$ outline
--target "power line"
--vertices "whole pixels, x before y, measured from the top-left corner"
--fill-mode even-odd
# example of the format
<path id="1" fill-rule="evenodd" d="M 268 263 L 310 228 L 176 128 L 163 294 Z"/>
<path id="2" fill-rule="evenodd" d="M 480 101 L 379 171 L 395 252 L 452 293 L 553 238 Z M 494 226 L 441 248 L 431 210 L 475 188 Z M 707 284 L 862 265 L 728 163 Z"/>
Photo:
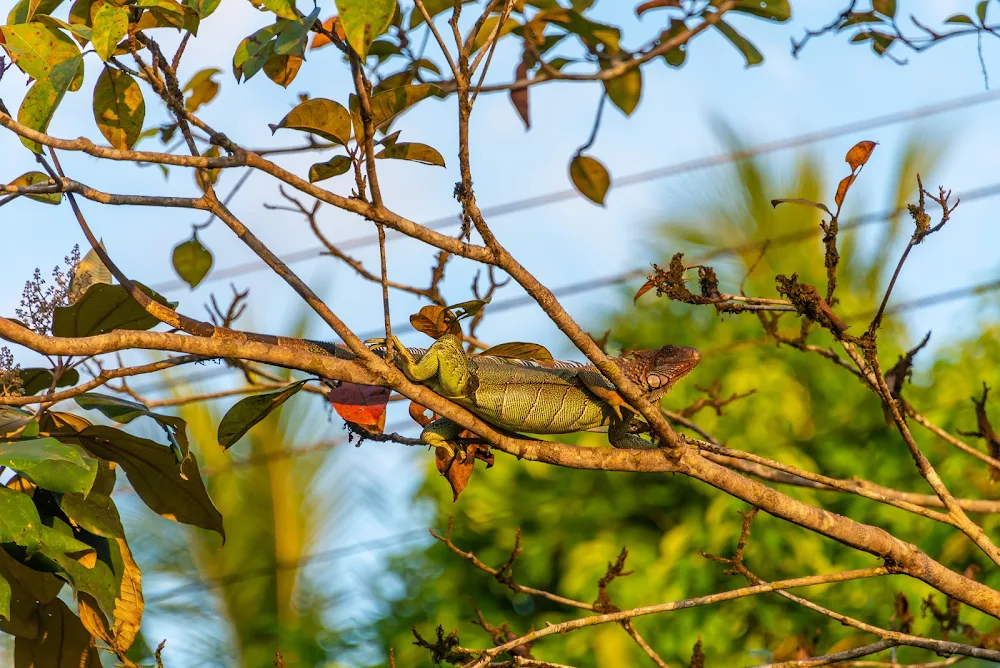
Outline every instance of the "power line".
<path id="1" fill-rule="evenodd" d="M 614 179 L 614 188 L 627 187 L 714 166 L 718 166 L 757 156 L 806 145 L 848 134 L 884 127 L 1000 100 L 1000 91 L 988 91 L 911 109 L 887 114 L 752 146 L 744 150 L 717 154 L 651 169 Z M 550 204 L 577 199 L 580 195 L 573 189 L 570 188 L 481 208 L 484 216 L 491 218 L 515 213 Z M 221 280 L 268 269 L 260 260 L 213 271 L 204 282 Z M 291 253 L 281 258 L 286 265 L 320 257 L 324 247 L 315 247 Z M 337 244 L 338 248 L 345 251 L 376 244 L 379 238 L 374 235 L 365 235 L 346 240 Z M 426 228 L 435 230 L 460 224 L 460 217 L 456 214 L 434 219 L 422 224 Z M 180 280 L 172 280 L 153 285 L 153 289 L 161 292 L 184 288 L 187 284 Z M 387 229 L 386 240 L 404 238 L 404 234 Z"/>
<path id="2" fill-rule="evenodd" d="M 741 243 L 708 251 L 697 258 L 696 263 L 701 263 L 722 256 L 761 248 L 766 245 L 772 247 L 801 242 L 817 235 L 820 230 L 816 227 L 809 227 L 761 240 Z M 551 290 L 556 297 L 563 298 L 622 284 L 645 277 L 649 269 L 642 267 L 611 275 L 568 284 Z M 853 230 L 874 224 L 886 223 L 902 211 L 898 209 L 864 214 L 851 218 L 840 225 L 841 231 Z M 948 301 L 972 295 L 962 291 L 979 290 L 987 292 L 997 289 L 992 281 L 971 286 L 954 291 L 929 296 L 919 299 L 940 301 L 916 304 L 914 310 L 939 303 L 942 298 L 957 293 L 963 293 L 943 300 Z M 1000 182 L 973 189 L 956 194 L 960 200 L 967 203 L 1000 195 Z M 491 303 L 487 308 L 491 314 L 535 304 L 534 299 L 529 295 L 521 295 Z M 227 369 L 210 369 L 185 376 L 173 382 L 197 382 L 226 373 Z M 410 322 L 393 324 L 393 332 L 400 333 L 414 331 Z M 382 329 L 374 329 L 358 335 L 362 340 L 377 337 L 385 333 Z M 137 393 L 142 394 L 162 388 L 161 383 L 154 386 L 136 388 Z M 906 311 L 898 305 L 889 312 Z"/>
<path id="3" fill-rule="evenodd" d="M 384 550 L 411 542 L 420 537 L 426 537 L 428 534 L 425 528 L 398 533 L 381 539 L 361 542 L 349 546 L 312 553 L 288 562 L 277 562 L 268 566 L 249 569 L 214 580 L 188 583 L 145 598 L 147 604 L 157 603 L 189 593 L 206 591 L 249 580 L 264 577 L 273 577 L 278 571 L 296 570 L 310 563 L 327 562 L 361 554 Z"/>

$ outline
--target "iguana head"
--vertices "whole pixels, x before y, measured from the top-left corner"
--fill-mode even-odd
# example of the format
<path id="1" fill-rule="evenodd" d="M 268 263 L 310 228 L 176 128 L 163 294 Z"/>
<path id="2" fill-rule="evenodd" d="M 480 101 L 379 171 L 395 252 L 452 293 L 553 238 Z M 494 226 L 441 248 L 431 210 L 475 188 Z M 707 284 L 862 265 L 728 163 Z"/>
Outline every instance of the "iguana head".
<path id="1" fill-rule="evenodd" d="M 700 360 L 700 352 L 695 348 L 673 345 L 667 345 L 659 349 L 636 351 L 625 357 L 619 358 L 618 363 L 625 375 L 649 393 L 649 399 L 653 400 L 662 395 L 697 366 Z"/>

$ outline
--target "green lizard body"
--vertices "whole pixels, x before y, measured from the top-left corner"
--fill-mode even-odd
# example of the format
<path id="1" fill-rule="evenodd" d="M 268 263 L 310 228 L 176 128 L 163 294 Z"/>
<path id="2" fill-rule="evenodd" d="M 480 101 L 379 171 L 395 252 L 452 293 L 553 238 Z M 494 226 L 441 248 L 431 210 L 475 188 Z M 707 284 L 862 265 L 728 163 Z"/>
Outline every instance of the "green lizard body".
<path id="1" fill-rule="evenodd" d="M 437 340 L 428 350 L 408 349 L 395 342 L 396 363 L 407 377 L 454 401 L 490 424 L 510 431 L 540 434 L 564 434 L 604 427 L 609 427 L 609 439 L 616 447 L 639 448 L 653 447 L 651 443 L 629 432 L 633 414 L 611 384 L 594 366 L 567 362 L 544 363 L 487 356 L 467 355 L 458 337 L 447 335 Z M 696 349 L 679 346 L 666 346 L 658 350 L 640 351 L 612 360 L 629 378 L 643 389 L 650 400 L 656 400 L 696 366 L 701 356 Z M 447 420 L 438 420 L 427 426 L 420 437 L 429 444 L 440 447 L 457 436 L 461 428 Z M 373 349 L 381 351 L 382 343 L 378 341 Z"/>

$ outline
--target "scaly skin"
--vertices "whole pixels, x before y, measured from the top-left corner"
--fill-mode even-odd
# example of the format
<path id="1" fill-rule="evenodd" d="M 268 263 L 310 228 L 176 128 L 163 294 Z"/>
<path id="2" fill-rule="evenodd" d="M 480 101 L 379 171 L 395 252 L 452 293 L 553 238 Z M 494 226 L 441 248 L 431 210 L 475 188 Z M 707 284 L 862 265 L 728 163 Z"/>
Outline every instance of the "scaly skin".
<path id="1" fill-rule="evenodd" d="M 609 382 L 594 366 L 560 362 L 549 368 L 533 362 L 492 357 L 467 355 L 459 338 L 446 334 L 425 351 L 406 348 L 394 339 L 394 350 L 398 352 L 396 363 L 407 377 L 454 401 L 494 426 L 511 431 L 539 434 L 565 434 L 608 426 L 611 445 L 623 448 L 654 448 L 653 443 L 628 432 L 634 415 Z M 627 377 L 643 389 L 650 400 L 656 400 L 696 366 L 701 357 L 696 349 L 678 346 L 666 346 L 659 350 L 637 351 L 628 357 L 612 358 Z M 436 447 L 448 447 L 462 428 L 448 420 L 437 420 L 426 427 L 421 435 L 423 441 Z M 376 348 L 382 345 L 381 341 L 370 342 Z"/>

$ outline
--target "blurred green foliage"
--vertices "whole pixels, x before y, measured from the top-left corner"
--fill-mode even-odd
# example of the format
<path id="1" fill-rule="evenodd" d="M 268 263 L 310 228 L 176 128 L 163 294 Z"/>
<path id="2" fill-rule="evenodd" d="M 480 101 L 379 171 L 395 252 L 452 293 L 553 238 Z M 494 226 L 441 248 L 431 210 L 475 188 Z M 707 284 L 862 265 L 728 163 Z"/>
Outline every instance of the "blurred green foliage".
<path id="1" fill-rule="evenodd" d="M 597 582 L 624 545 L 630 550 L 626 568 L 635 572 L 610 586 L 613 603 L 622 608 L 666 602 L 743 586 L 745 582 L 699 555 L 700 551 L 731 557 L 746 504 L 682 476 L 568 470 L 499 456 L 493 470 L 479 468 L 457 503 L 431 463 L 420 498 L 434 502 L 434 524 L 442 530 L 454 514 L 453 541 L 495 567 L 507 560 L 518 527 L 524 548 L 512 571 L 517 582 L 589 603 L 597 597 Z M 630 294 L 621 293 L 621 312 L 606 315 L 614 346 L 651 349 L 668 342 L 697 346 L 704 353 L 700 367 L 665 399 L 665 406 L 677 409 L 691 404 L 715 378 L 726 393 L 754 391 L 753 395 L 725 407 L 721 416 L 704 409 L 694 420 L 727 445 L 836 477 L 858 476 L 901 490 L 929 493 L 899 436 L 886 422 L 878 399 L 851 375 L 827 361 L 768 341 L 754 315 L 719 316 L 710 308 L 673 304 L 648 294 L 633 308 Z M 774 295 L 774 275 L 798 271 L 803 281 L 826 288 L 817 209 L 791 205 L 771 207 L 772 197 L 797 197 L 830 202 L 837 182 L 850 170 L 826 175 L 815 158 L 798 156 L 791 178 L 780 178 L 760 160 L 742 161 L 729 179 L 710 181 L 694 218 L 663 223 L 658 241 L 661 265 L 677 250 L 689 250 L 687 261 L 704 251 L 809 228 L 818 232 L 807 241 L 748 251 L 714 261 L 725 291 L 736 293 L 749 268 L 757 264 L 744 285 L 748 295 Z M 492 640 L 475 622 L 475 605 L 494 626 L 506 621 L 519 634 L 587 614 L 511 591 L 439 544 L 394 561 L 395 584 L 387 589 L 385 611 L 368 640 L 394 650 L 397 666 L 431 665 L 429 653 L 413 645 L 412 627 L 431 640 L 439 623 L 447 632 L 459 628 L 462 647 L 489 647 Z M 840 642 L 871 643 L 872 639 L 771 594 L 635 620 L 636 628 L 670 665 L 687 665 L 695 641 L 702 637 L 708 665 L 733 666 L 763 663 L 801 636 L 821 652 Z M 923 352 L 906 398 L 945 429 L 975 429 L 970 396 L 994 378 L 1000 355 L 999 328 L 985 325 L 978 336 L 936 351 L 933 365 Z M 837 312 L 859 331 L 867 325 L 862 315 L 876 307 L 910 226 L 905 213 L 884 224 L 842 233 Z M 879 565 L 876 559 L 761 513 L 754 522 L 746 563 L 763 578 L 774 579 Z M 785 494 L 887 530 L 958 571 L 986 560 L 959 531 L 874 502 L 844 494 L 779 486 Z M 914 632 L 941 637 L 932 618 L 920 616 L 920 603 L 931 591 L 916 580 L 895 576 L 797 591 L 822 605 L 892 629 L 894 592 L 905 593 L 915 617 Z M 604 625 L 541 640 L 532 650 L 536 658 L 584 667 L 645 665 L 650 661 L 618 625 Z M 921 446 L 957 496 L 996 497 L 985 466 L 914 425 Z M 940 158 L 940 145 L 923 136 L 904 145 L 886 209 L 892 210 L 915 198 L 917 170 L 926 177 Z M 886 370 L 920 338 L 891 318 L 880 335 L 881 359 Z M 603 434 L 585 434 L 565 439 L 587 446 L 608 447 Z M 865 192 L 863 175 L 848 197 L 846 220 Z M 931 660 L 929 653 L 903 647 L 898 654 L 900 661 Z M 978 517 L 988 534 L 996 536 L 1000 516 Z M 798 334 L 798 320 L 785 316 L 781 331 Z M 981 624 L 982 615 L 963 609 L 962 620 Z M 830 346 L 830 336 L 815 332 L 809 342 Z M 993 568 L 988 584 L 1000 587 L 1000 577 Z M 723 129 L 732 150 L 741 143 Z M 933 254 L 933 237 L 920 251 Z M 981 631 L 999 630 L 985 622 Z"/>

